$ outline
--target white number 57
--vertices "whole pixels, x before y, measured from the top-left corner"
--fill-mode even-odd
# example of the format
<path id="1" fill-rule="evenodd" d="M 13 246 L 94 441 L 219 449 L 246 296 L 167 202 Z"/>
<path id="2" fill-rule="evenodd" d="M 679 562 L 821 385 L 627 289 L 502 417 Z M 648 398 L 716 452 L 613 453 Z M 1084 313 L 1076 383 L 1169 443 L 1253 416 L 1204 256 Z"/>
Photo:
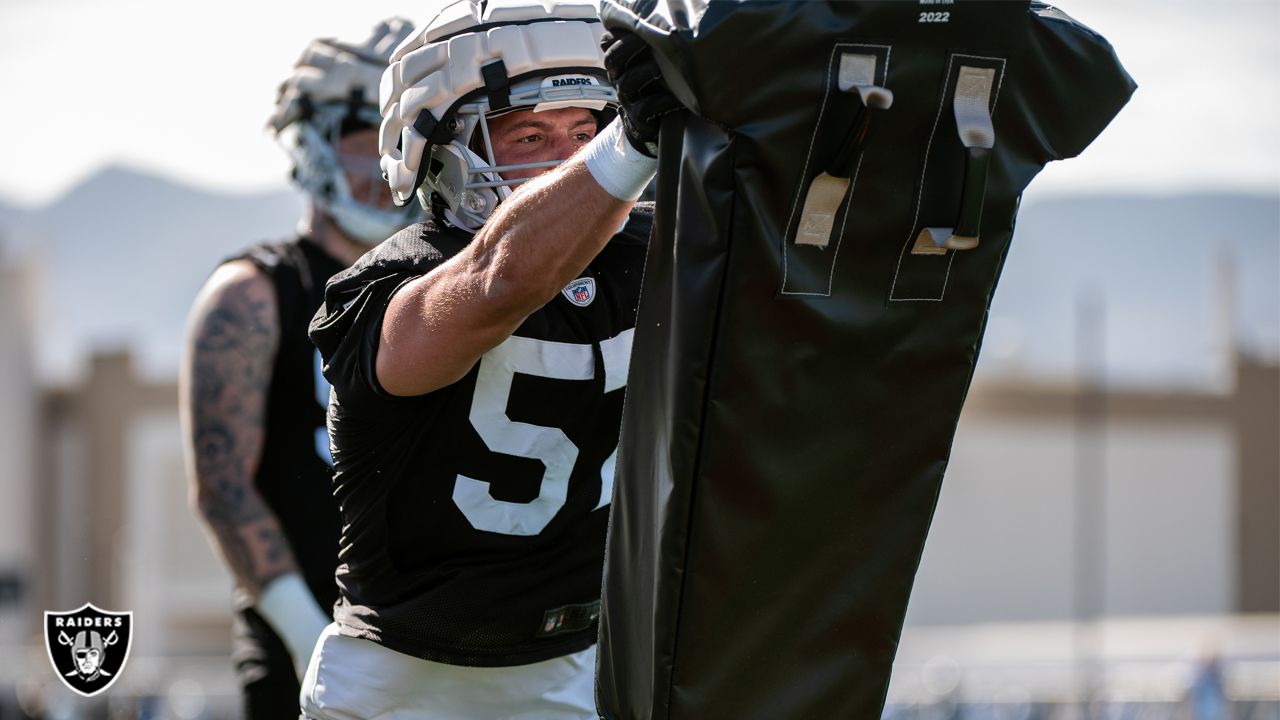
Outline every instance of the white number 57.
<path id="1" fill-rule="evenodd" d="M 545 467 L 537 497 L 529 503 L 503 501 L 491 497 L 489 482 L 459 474 L 455 481 L 453 500 L 475 529 L 510 535 L 531 536 L 541 533 L 566 503 L 569 481 L 580 450 L 561 429 L 512 421 L 505 413 L 516 373 L 566 380 L 590 380 L 594 378 L 595 359 L 592 345 L 555 342 L 512 336 L 481 358 L 469 419 L 486 446 L 493 452 L 539 460 Z M 634 330 L 628 330 L 601 343 L 605 372 L 604 393 L 625 387 Z M 597 508 L 609 503 L 612 493 L 616 450 L 601 466 L 601 493 Z"/>

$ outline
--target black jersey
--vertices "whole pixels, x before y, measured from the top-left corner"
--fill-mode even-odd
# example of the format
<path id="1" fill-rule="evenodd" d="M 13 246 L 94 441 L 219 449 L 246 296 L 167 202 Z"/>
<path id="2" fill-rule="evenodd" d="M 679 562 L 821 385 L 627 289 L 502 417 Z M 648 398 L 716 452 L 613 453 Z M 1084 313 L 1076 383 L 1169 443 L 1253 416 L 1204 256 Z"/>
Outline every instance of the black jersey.
<path id="1" fill-rule="evenodd" d="M 648 208 L 640 208 L 573 283 L 549 303 L 529 316 L 509 339 L 484 355 L 461 381 L 419 397 L 394 397 L 377 384 L 375 360 L 382 321 L 389 299 L 398 288 L 460 252 L 472 236 L 430 223 L 412 226 L 382 244 L 329 284 L 324 304 L 312 323 L 311 336 L 325 358 L 324 371 L 335 389 L 329 417 L 343 530 L 337 577 L 341 595 L 334 615 L 344 635 L 371 639 L 397 651 L 438 662 L 476 666 L 506 666 L 536 662 L 585 649 L 596 640 L 603 551 L 624 392 L 650 220 Z"/>
<path id="2" fill-rule="evenodd" d="M 306 336 L 309 321 L 321 304 L 326 280 L 345 267 L 310 239 L 302 238 L 289 242 L 256 245 L 235 258 L 250 261 L 271 280 L 278 308 L 279 342 L 268 393 L 263 450 L 255 477 L 255 486 L 278 519 L 303 576 L 321 608 L 332 609 L 338 593 L 333 578 L 339 532 L 338 510 L 332 495 L 331 469 L 325 419 L 329 387 L 320 372 L 319 354 Z"/>

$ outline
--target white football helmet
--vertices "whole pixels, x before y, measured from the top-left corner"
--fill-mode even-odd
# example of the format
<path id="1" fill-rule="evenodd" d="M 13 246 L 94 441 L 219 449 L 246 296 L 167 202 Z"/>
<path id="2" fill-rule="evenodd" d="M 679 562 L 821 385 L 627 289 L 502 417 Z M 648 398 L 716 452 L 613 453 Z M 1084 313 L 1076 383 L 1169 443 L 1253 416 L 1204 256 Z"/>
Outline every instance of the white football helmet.
<path id="1" fill-rule="evenodd" d="M 381 167 L 397 205 L 409 204 L 416 194 L 423 208 L 433 208 L 432 194 L 439 198 L 446 221 L 469 231 L 478 230 L 519 180 L 504 180 L 499 172 L 558 165 L 554 162 L 496 166 L 486 117 L 519 109 L 545 110 L 581 106 L 595 111 L 602 125 L 610 119 L 618 101 L 605 73 L 599 41 L 603 31 L 594 0 L 448 0 L 435 15 L 396 48 L 382 77 L 380 92 L 382 120 L 380 137 Z"/>
<path id="2" fill-rule="evenodd" d="M 420 210 L 378 206 L 372 198 L 362 203 L 353 196 L 347 173 L 366 171 L 361 163 L 344 162 L 336 147 L 341 134 L 354 127 L 377 127 L 381 119 L 377 109 L 377 95 L 381 75 L 394 48 L 413 32 L 407 20 L 395 18 L 380 23 L 366 40 L 352 45 L 328 38 L 312 41 L 295 65 L 294 73 L 279 88 L 275 110 L 268 124 L 293 161 L 292 176 L 295 183 L 352 239 L 374 245 L 425 215 Z M 381 185 L 380 171 L 374 162 L 367 166 L 375 188 Z"/>

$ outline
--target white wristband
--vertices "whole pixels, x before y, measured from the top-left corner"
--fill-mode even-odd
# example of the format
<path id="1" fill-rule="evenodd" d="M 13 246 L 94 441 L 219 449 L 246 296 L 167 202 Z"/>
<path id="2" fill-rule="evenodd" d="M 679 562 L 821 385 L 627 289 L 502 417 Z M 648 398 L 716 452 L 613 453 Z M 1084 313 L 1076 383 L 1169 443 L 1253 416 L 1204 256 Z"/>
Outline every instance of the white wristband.
<path id="1" fill-rule="evenodd" d="M 591 175 L 604 190 L 619 200 L 632 201 L 639 197 L 656 172 L 657 160 L 642 153 L 633 147 L 627 139 L 619 119 L 615 119 L 588 144 L 584 151 L 584 161 Z"/>
<path id="2" fill-rule="evenodd" d="M 323 630 L 333 620 L 315 600 L 302 577 L 296 573 L 288 573 L 272 580 L 263 588 L 255 608 L 263 616 L 281 638 L 290 653 L 299 677 L 304 675 L 316 642 Z"/>

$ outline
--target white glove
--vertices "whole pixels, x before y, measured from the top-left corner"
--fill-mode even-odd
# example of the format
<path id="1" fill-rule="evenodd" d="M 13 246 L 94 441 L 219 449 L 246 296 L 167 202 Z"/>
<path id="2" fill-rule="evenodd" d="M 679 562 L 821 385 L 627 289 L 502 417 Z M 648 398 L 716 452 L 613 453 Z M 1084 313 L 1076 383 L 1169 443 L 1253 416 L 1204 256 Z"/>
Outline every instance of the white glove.
<path id="1" fill-rule="evenodd" d="M 324 629 L 333 619 L 318 605 L 305 582 L 298 573 L 288 573 L 272 580 L 263 588 L 256 606 L 257 612 L 265 618 L 282 640 L 291 656 L 299 679 L 304 678 L 315 644 Z"/>

